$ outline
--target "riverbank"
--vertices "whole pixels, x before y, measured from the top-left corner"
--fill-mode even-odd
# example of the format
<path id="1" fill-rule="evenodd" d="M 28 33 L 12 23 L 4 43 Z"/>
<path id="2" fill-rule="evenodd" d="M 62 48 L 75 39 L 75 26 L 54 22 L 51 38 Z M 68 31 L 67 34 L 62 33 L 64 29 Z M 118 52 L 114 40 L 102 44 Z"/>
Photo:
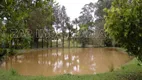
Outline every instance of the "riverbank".
<path id="1" fill-rule="evenodd" d="M 142 78 L 142 66 L 140 66 L 140 62 L 136 59 L 133 59 L 133 60 L 123 66 L 119 69 L 114 71 L 100 74 L 92 75 L 80 75 L 82 76 L 67 74 L 59 76 L 50 77 L 36 76 L 25 76 L 19 75 L 16 71 L 12 70 L 7 71 L 3 70 L 0 70 L 0 80 L 141 80 Z"/>

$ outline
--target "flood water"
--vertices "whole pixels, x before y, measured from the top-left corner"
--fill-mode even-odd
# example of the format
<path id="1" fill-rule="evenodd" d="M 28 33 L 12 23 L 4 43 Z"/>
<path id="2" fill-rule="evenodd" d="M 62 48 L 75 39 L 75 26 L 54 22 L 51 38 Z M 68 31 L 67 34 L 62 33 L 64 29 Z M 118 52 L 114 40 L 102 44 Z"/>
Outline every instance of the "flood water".
<path id="1" fill-rule="evenodd" d="M 131 60 L 130 56 L 127 55 L 127 53 L 122 52 L 115 49 L 109 48 L 80 48 L 62 49 L 58 49 L 54 48 L 56 49 L 46 49 L 42 50 L 26 51 L 28 52 L 22 55 L 19 55 L 8 58 L 1 66 L 2 69 L 4 69 L 8 70 L 12 68 L 22 75 L 30 75 L 35 76 L 39 75 L 48 76 L 52 76 L 64 74 L 79 74 L 77 75 L 86 74 L 93 74 L 107 72 L 111 71 L 117 68 Z"/>

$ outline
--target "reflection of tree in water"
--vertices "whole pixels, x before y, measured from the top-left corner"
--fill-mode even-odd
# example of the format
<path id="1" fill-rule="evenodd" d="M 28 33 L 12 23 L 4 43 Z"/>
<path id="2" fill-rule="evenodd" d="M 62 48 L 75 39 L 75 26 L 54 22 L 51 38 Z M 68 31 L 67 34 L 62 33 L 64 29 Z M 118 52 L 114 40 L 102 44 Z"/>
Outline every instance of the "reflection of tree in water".
<path id="1" fill-rule="evenodd" d="M 46 71 L 51 73 L 52 74 L 73 74 L 71 73 L 75 74 L 80 72 L 80 61 L 79 57 L 80 58 L 76 50 L 74 49 L 47 49 L 49 50 L 36 51 L 36 54 L 35 52 L 27 53 L 28 54 L 14 56 L 14 57 L 10 59 L 12 60 L 6 61 L 9 63 L 7 63 L 8 68 L 13 68 L 11 67 L 15 68 L 14 67 L 16 68 L 18 66 L 15 65 L 21 65 L 19 66 L 18 67 L 21 67 L 21 69 L 26 69 L 30 71 L 33 71 L 33 73 L 38 70 L 39 71 L 40 71 L 42 72 L 38 72 L 41 73 L 43 72 L 41 71 Z M 86 60 L 88 58 L 86 53 L 86 58 L 83 58 Z M 84 61 L 83 59 L 82 61 Z M 9 62 L 10 61 L 12 62 Z"/>
<path id="2" fill-rule="evenodd" d="M 114 66 L 112 67 L 116 67 L 124 63 L 129 60 L 127 56 L 128 55 L 119 54 L 114 51 L 107 49 L 99 49 L 89 48 L 77 49 L 72 48 L 68 49 L 53 49 L 43 50 L 41 51 L 39 50 L 28 53 L 26 53 L 23 55 L 18 55 L 10 58 L 6 60 L 5 65 L 4 63 L 4 68 L 8 69 L 13 68 L 15 69 L 22 74 L 33 75 L 43 75 L 47 76 L 61 74 L 90 74 L 107 71 L 109 67 L 109 70 L 112 66 L 112 63 Z M 120 60 L 119 60 L 118 56 L 123 57 L 125 58 Z"/>
<path id="3" fill-rule="evenodd" d="M 78 71 L 79 71 L 79 59 L 76 58 L 80 58 L 76 56 L 71 54 L 70 53 L 71 50 L 69 48 L 68 51 L 66 49 L 62 49 L 61 54 L 61 56 L 58 55 L 57 59 L 54 63 L 53 61 L 54 69 L 53 67 L 53 72 L 60 73 L 64 73 L 64 74 L 68 73 L 72 73 Z M 57 52 L 57 54 L 60 54 L 60 52 Z"/>

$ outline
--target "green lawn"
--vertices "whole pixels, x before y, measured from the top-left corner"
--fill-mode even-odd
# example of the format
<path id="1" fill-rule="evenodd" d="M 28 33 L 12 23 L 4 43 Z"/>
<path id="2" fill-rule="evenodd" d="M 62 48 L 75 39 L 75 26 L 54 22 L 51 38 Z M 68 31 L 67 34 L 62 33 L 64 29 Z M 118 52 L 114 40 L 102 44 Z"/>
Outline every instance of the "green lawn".
<path id="1" fill-rule="evenodd" d="M 118 70 L 111 72 L 104 73 L 100 74 L 92 75 L 80 75 L 82 76 L 76 75 L 72 75 L 68 74 L 57 76 L 51 77 L 35 76 L 23 76 L 19 75 L 16 71 L 12 70 L 7 71 L 3 70 L 0 70 L 0 80 L 142 80 L 142 65 L 141 67 L 139 63 L 141 63 L 135 59 L 133 59 L 133 60 L 123 66 Z"/>

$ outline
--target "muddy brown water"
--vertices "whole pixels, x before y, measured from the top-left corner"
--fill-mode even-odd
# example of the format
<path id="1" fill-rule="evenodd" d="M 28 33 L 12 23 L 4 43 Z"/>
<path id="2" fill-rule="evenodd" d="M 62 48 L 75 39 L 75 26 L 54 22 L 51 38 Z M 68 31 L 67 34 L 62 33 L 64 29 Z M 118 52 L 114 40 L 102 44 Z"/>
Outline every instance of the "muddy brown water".
<path id="1" fill-rule="evenodd" d="M 30 75 L 35 76 L 39 75 L 48 76 L 52 76 L 66 74 L 75 74 L 79 75 L 84 74 L 91 74 L 102 73 L 112 71 L 118 68 L 126 63 L 132 59 L 132 58 L 125 53 L 112 48 L 72 48 L 70 49 L 47 49 L 41 50 L 27 51 L 27 53 L 20 55 L 14 56 L 6 59 L 1 66 L 2 69 L 6 69 L 7 70 L 11 69 L 11 68 L 16 70 L 16 71 L 22 75 Z"/>

